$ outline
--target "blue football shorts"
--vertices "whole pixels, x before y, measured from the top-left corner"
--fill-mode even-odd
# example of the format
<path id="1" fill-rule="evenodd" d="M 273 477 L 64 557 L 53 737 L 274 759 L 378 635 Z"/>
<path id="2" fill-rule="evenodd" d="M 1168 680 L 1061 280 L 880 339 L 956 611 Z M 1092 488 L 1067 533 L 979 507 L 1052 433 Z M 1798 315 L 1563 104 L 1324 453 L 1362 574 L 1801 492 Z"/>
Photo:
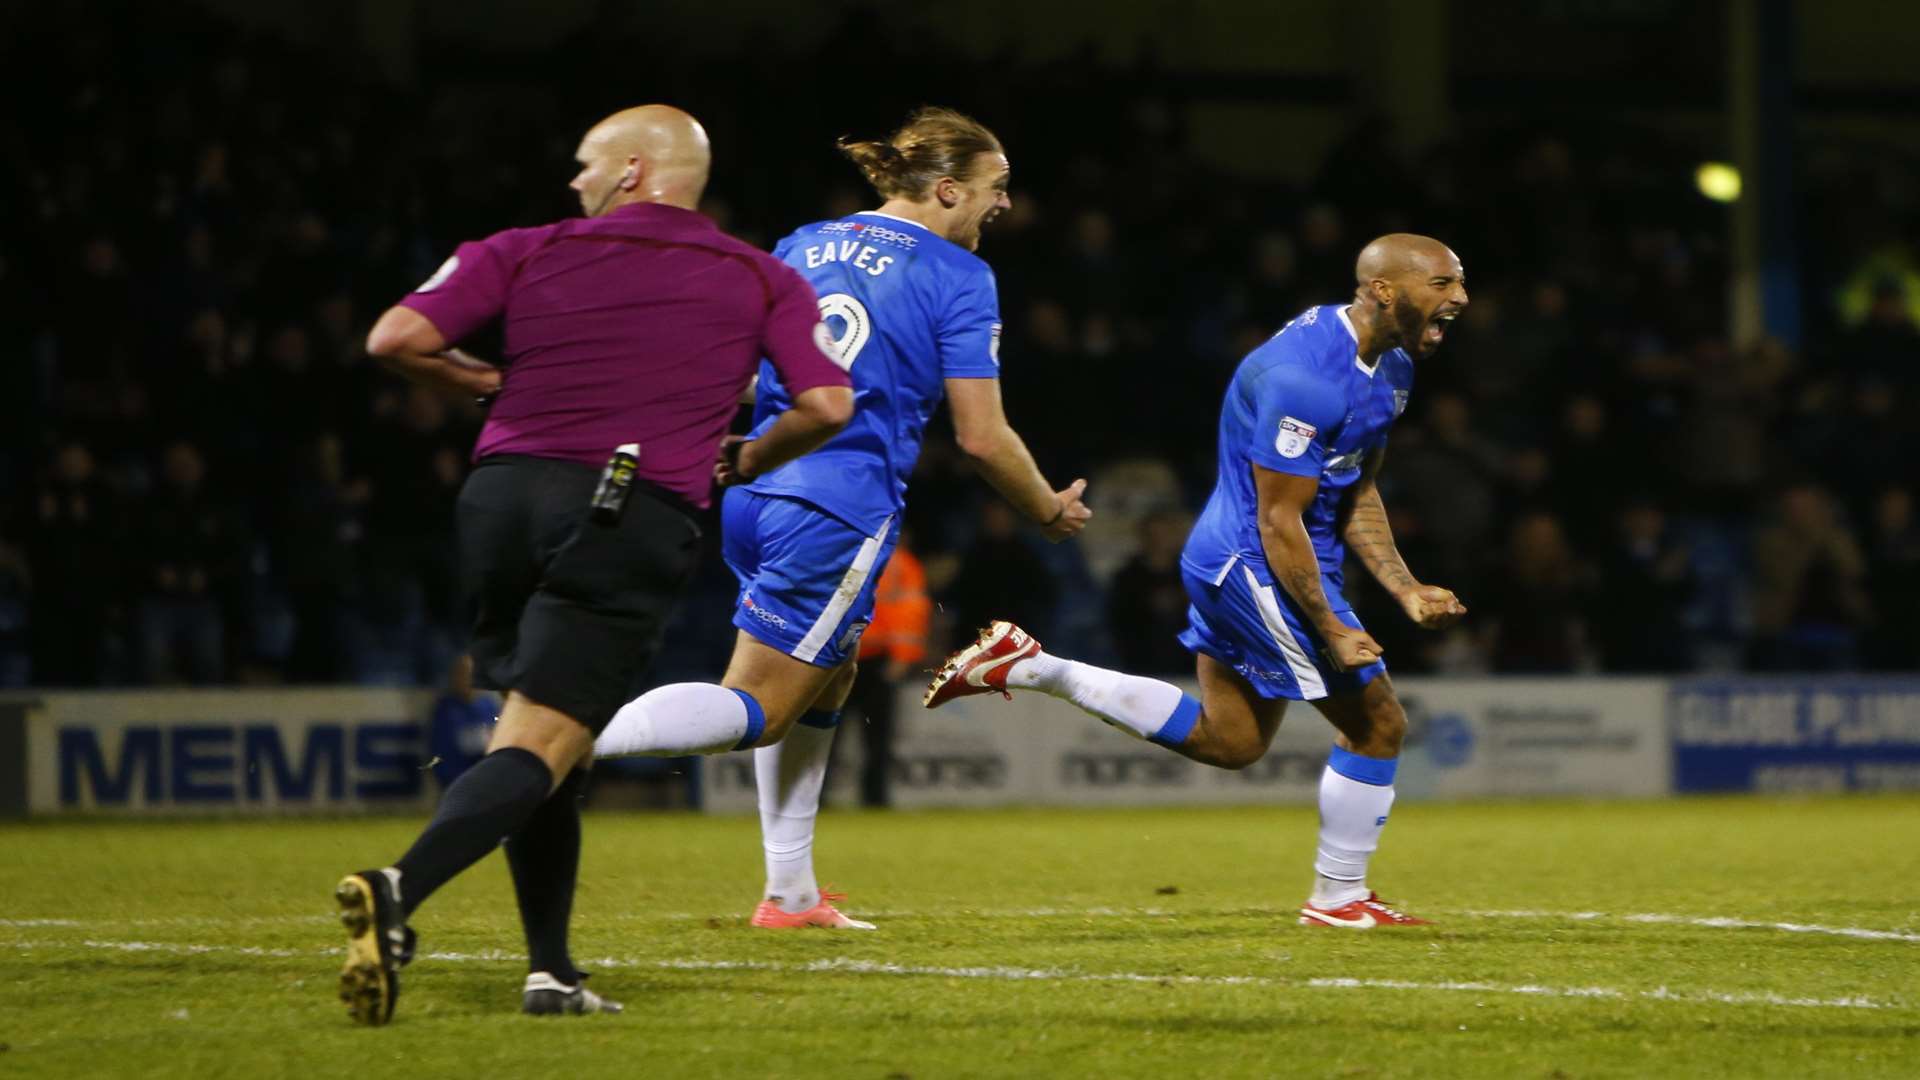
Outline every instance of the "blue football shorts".
<path id="1" fill-rule="evenodd" d="M 1190 601 L 1188 627 L 1178 638 L 1190 650 L 1212 656 L 1246 678 L 1263 697 L 1310 701 L 1356 692 L 1386 670 L 1383 660 L 1355 670 L 1340 672 L 1332 665 L 1325 643 L 1285 593 L 1274 585 L 1262 585 L 1247 565 L 1236 560 L 1217 583 L 1183 569 L 1182 579 Z M 1341 600 L 1333 612 L 1342 623 L 1360 630 L 1364 627 Z M 1330 603 L 1339 590 L 1329 589 Z"/>
<path id="2" fill-rule="evenodd" d="M 898 538 L 891 516 L 872 536 L 803 501 L 735 487 L 725 493 L 722 510 L 723 557 L 741 584 L 732 624 L 763 643 L 813 665 L 834 668 L 857 653 L 859 638 L 872 617 L 878 581 Z"/>

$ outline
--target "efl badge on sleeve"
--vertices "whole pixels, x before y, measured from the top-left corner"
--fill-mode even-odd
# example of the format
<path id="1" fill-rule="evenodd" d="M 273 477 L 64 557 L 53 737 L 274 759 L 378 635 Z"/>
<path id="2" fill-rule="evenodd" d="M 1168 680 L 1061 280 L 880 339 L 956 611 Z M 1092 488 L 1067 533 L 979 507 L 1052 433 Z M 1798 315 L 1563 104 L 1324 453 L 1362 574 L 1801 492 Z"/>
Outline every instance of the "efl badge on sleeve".
<path id="1" fill-rule="evenodd" d="M 1002 324 L 995 323 L 991 325 L 989 345 L 989 351 L 990 359 L 998 366 L 1000 362 L 999 354 L 1002 331 Z"/>
<path id="2" fill-rule="evenodd" d="M 1283 417 L 1279 425 L 1279 432 L 1275 444 L 1277 452 L 1284 458 L 1298 458 L 1305 453 L 1317 432 L 1314 426 L 1291 417 Z"/>
<path id="3" fill-rule="evenodd" d="M 1403 414 L 1409 401 L 1410 391 L 1403 389 L 1397 389 L 1393 391 L 1394 407 L 1394 415 L 1396 419 Z"/>

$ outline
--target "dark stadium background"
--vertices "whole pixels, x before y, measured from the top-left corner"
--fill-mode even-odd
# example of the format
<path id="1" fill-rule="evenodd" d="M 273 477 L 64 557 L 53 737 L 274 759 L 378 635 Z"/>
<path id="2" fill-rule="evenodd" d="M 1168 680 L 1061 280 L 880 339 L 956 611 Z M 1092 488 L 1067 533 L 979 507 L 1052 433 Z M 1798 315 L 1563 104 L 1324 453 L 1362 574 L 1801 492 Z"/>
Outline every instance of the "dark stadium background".
<path id="1" fill-rule="evenodd" d="M 1097 519 L 1080 543 L 1051 547 L 1009 524 L 935 431 L 909 497 L 910 542 L 927 560 L 946 635 L 1013 615 L 1066 655 L 1180 671 L 1178 577 L 1143 523 L 1195 511 L 1210 489 L 1217 401 L 1236 359 L 1303 306 L 1346 296 L 1353 253 L 1372 234 L 1402 228 L 1440 236 L 1463 256 L 1474 306 L 1419 378 L 1385 475 L 1399 543 L 1417 574 L 1458 590 L 1474 614 L 1447 638 L 1417 637 L 1369 591 L 1362 611 L 1399 672 L 1911 670 L 1920 665 L 1920 331 L 1920 14 L 1903 4 L 1649 0 L 1334 3 L 848 4 L 221 0 L 207 3 L 0 2 L 0 558 L 0 687 L 291 682 L 438 683 L 461 644 L 450 560 L 450 508 L 480 414 L 376 371 L 361 349 L 369 322 L 467 238 L 578 212 L 567 185 L 580 132 L 616 107 L 665 100 L 702 118 L 716 145 L 708 212 L 756 244 L 871 200 L 830 146 L 838 134 L 877 135 L 922 101 L 963 107 L 999 130 L 1014 162 L 1013 210 L 982 244 L 1001 282 L 1007 407 L 1050 477 L 1088 476 Z M 657 674 L 716 675 L 730 642 L 730 580 L 711 558 Z M 1739 165 L 1746 186 L 1731 206 L 1702 196 L 1694 172 L 1705 161 Z"/>

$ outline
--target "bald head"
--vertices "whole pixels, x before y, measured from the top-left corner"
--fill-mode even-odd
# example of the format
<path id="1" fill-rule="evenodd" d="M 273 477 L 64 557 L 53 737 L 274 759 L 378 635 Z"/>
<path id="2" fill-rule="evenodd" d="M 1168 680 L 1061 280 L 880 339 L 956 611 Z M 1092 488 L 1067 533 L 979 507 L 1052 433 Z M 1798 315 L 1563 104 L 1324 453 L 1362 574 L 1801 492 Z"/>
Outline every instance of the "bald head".
<path id="1" fill-rule="evenodd" d="M 1361 250 L 1356 263 L 1356 281 L 1363 288 L 1375 280 L 1395 281 L 1406 276 L 1425 277 L 1433 274 L 1456 275 L 1459 265 L 1459 259 L 1446 245 L 1430 237 L 1407 233 L 1394 233 L 1378 237 Z"/>
<path id="2" fill-rule="evenodd" d="M 583 168 L 571 185 L 580 195 L 584 212 L 591 218 L 623 205 L 639 202 L 661 203 L 691 209 L 697 205 L 707 181 L 710 162 L 710 146 L 705 131 L 692 116 L 669 105 L 646 105 L 617 112 L 598 123 L 585 135 L 575 156 Z"/>
<path id="3" fill-rule="evenodd" d="M 1394 233 L 1376 238 L 1361 251 L 1356 261 L 1357 304 L 1367 326 L 1366 345 L 1407 348 L 1416 359 L 1430 354 L 1440 344 L 1453 318 L 1468 304 L 1460 258 L 1442 242 L 1418 234 Z"/>

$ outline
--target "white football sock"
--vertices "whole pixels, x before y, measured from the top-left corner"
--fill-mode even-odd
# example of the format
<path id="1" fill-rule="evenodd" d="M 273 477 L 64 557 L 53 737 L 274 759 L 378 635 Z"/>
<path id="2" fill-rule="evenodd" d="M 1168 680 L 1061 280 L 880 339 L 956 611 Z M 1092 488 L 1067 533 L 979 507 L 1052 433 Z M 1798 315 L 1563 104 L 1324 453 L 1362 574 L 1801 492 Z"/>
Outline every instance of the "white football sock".
<path id="1" fill-rule="evenodd" d="M 707 683 L 680 683 L 655 688 L 621 707 L 596 740 L 595 752 L 598 757 L 652 756 L 666 757 L 720 753 L 753 745 L 765 727 L 764 714 L 758 702 L 748 693 Z"/>
<path id="2" fill-rule="evenodd" d="M 1398 759 L 1370 759 L 1335 746 L 1323 773 L 1319 789 L 1320 833 L 1315 863 L 1316 881 L 1310 904 L 1328 910 L 1366 897 L 1370 891 L 1365 882 L 1369 859 L 1376 848 L 1394 799 L 1393 779 Z"/>
<path id="3" fill-rule="evenodd" d="M 814 711 L 793 725 L 780 743 L 755 749 L 754 760 L 767 880 L 764 897 L 776 900 L 783 913 L 796 914 L 814 907 L 820 899 L 812 862 L 813 840 L 823 782 L 837 725 L 822 727 L 808 721 L 838 716 Z"/>
<path id="4" fill-rule="evenodd" d="M 1013 665 L 1007 673 L 1007 688 L 1036 690 L 1070 702 L 1101 719 L 1145 739 L 1171 746 L 1179 745 L 1189 734 L 1200 710 L 1198 702 L 1168 682 L 1109 670 L 1041 653 Z"/>

